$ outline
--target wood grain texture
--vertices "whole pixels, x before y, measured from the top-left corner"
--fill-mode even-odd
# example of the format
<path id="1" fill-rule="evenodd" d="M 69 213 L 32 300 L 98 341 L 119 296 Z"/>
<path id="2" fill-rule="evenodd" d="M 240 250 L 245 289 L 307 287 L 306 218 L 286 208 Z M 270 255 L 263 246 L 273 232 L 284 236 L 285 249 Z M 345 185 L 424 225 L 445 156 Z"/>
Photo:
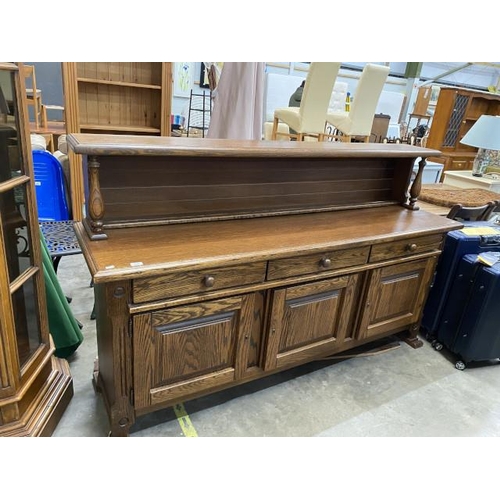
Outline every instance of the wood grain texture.
<path id="1" fill-rule="evenodd" d="M 278 210 L 316 208 L 392 201 L 391 172 L 387 173 L 384 164 L 379 167 L 367 165 L 358 168 L 358 179 L 349 179 L 341 165 L 331 163 L 321 170 L 321 165 L 311 165 L 311 160 L 274 162 L 273 172 L 255 160 L 219 160 L 208 164 L 207 160 L 178 159 L 170 163 L 155 158 L 148 163 L 143 163 L 140 181 L 129 174 L 130 157 L 111 164 L 111 158 L 102 157 L 100 175 L 101 187 L 106 206 L 105 224 L 110 228 L 112 223 L 157 220 L 176 220 L 195 217 L 204 218 L 220 215 L 239 215 L 264 213 Z M 317 160 L 315 164 L 328 162 Z"/>
<path id="2" fill-rule="evenodd" d="M 373 245 L 370 254 L 369 262 L 378 262 L 401 256 L 414 255 L 441 249 L 440 248 L 443 241 L 443 235 L 439 234 L 426 236 L 407 238 L 406 239 L 392 242 Z"/>
<path id="3" fill-rule="evenodd" d="M 332 345 L 338 342 L 342 343 L 344 339 L 350 335 L 349 329 L 353 304 L 352 297 L 359 278 L 356 274 L 346 277 L 341 277 L 288 288 L 275 290 L 272 295 L 272 309 L 271 313 L 265 364 L 265 369 L 271 369 L 301 360 L 307 359 L 311 350 L 315 353 L 332 349 Z"/>
<path id="4" fill-rule="evenodd" d="M 86 131 L 111 133 L 144 134 L 170 134 L 170 121 L 172 92 L 171 63 L 153 62 L 62 62 L 62 69 L 66 130 L 68 134 L 79 133 Z M 85 195 L 82 157 L 69 149 L 72 213 L 73 219 L 78 221 L 83 219 Z"/>
<path id="5" fill-rule="evenodd" d="M 402 206 L 414 200 L 419 182 L 411 192 L 410 180 L 416 158 L 440 152 L 402 145 L 291 143 L 256 141 L 222 141 L 101 136 L 72 136 L 72 145 L 79 154 L 98 155 L 101 166 L 99 171 L 107 239 L 98 241 L 87 236 L 83 223 L 76 223 L 77 236 L 97 289 L 119 286 L 127 290 L 111 317 L 116 316 L 113 326 L 108 317 L 111 298 L 98 301 L 98 320 L 104 324 L 102 337 L 126 336 L 125 322 L 132 321 L 132 339 L 102 350 L 108 370 L 121 364 L 122 376 L 113 370 L 112 387 L 121 395 L 127 386 L 135 392 L 121 408 L 107 404 L 114 426 L 131 412 L 133 417 L 336 353 L 409 328 L 412 342 L 444 232 L 462 227 L 462 223 Z M 130 342 L 134 348 L 125 357 Z"/>
<path id="6" fill-rule="evenodd" d="M 203 292 L 219 290 L 225 288 L 260 282 L 264 282 L 266 271 L 266 262 L 253 262 L 247 264 L 208 269 L 167 274 L 157 278 L 136 279 L 133 283 L 133 301 L 138 303 Z"/>
<path id="7" fill-rule="evenodd" d="M 153 277 L 169 272 L 202 269 L 299 256 L 314 253 L 366 246 L 368 242 L 375 244 L 395 241 L 413 237 L 437 234 L 462 227 L 461 223 L 422 211 L 411 211 L 395 206 L 370 209 L 239 220 L 163 226 L 128 228 L 108 231 L 109 237 L 107 241 L 89 241 L 81 225 L 76 224 L 78 238 L 95 282 L 118 280 L 124 277 Z M 135 267 L 130 264 L 139 262 L 143 264 Z"/>
<path id="8" fill-rule="evenodd" d="M 258 291 L 251 294 L 253 303 L 249 301 L 243 304 L 244 308 L 253 307 L 251 311 L 247 311 L 243 310 L 244 316 L 250 323 L 242 329 L 244 335 L 245 343 L 243 347 L 244 351 L 242 362 L 242 368 L 240 371 L 241 378 L 254 373 L 261 373 L 263 369 L 261 361 L 263 346 L 263 329 L 266 318 L 266 300 L 267 294 L 263 291 Z"/>
<path id="9" fill-rule="evenodd" d="M 136 421 L 131 399 L 131 391 L 133 387 L 131 358 L 132 351 L 129 320 L 127 307 L 131 294 L 131 284 L 127 280 L 120 283 L 111 283 L 94 286 L 97 327 L 99 331 L 97 342 L 99 364 L 98 387 L 103 394 L 110 421 L 111 430 L 114 436 L 128 435 L 129 428 Z"/>
<path id="10" fill-rule="evenodd" d="M 399 204 L 411 209 L 417 209 L 415 204 L 419 189 L 420 176 L 410 183 L 414 161 L 440 152 L 412 146 L 367 143 L 361 144 L 319 142 L 315 143 L 272 141 L 238 141 L 151 137 L 138 138 L 133 136 L 109 135 L 102 140 L 95 134 L 76 134 L 69 139 L 70 146 L 75 152 L 92 157 L 98 156 L 102 167 L 99 172 L 100 180 L 90 175 L 90 191 L 95 192 L 94 180 L 100 184 L 105 207 L 103 222 L 103 229 L 214 220 L 247 218 L 327 211 L 378 205 Z M 90 228 L 101 222 L 93 219 L 91 210 L 87 210 Z M 140 164 L 135 160 L 139 154 L 141 158 Z M 408 201 L 408 191 L 412 198 Z"/>
<path id="11" fill-rule="evenodd" d="M 36 200 L 25 87 L 22 62 L 17 65 L 1 64 L 0 71 L 13 83 L 12 98 L 15 118 L 13 122 L 8 144 L 2 139 L 0 146 L 0 310 L 0 436 L 31 436 L 50 435 L 57 424 L 73 393 L 73 383 L 66 361 L 56 361 L 53 355 L 55 349 L 49 330 L 43 273 Z M 26 263 L 20 264 L 18 240 L 20 234 L 29 241 Z M 22 192 L 22 211 L 15 202 L 15 190 Z M 13 174 L 18 169 L 21 175 L 12 181 Z M 10 163 L 15 151 L 16 163 Z"/>
<path id="12" fill-rule="evenodd" d="M 441 150 L 442 154 L 436 161 L 444 164 L 441 181 L 444 177 L 444 173 L 449 170 L 472 170 L 472 162 L 477 151 L 477 148 L 462 144 L 461 140 L 472 127 L 481 115 L 500 115 L 500 96 L 494 93 L 463 88 L 451 87 L 441 87 L 436 107 L 433 115 L 432 124 L 427 141 L 427 147 Z"/>
<path id="13" fill-rule="evenodd" d="M 375 203 L 397 203 L 399 199 L 394 199 L 392 182 L 394 167 L 389 160 L 369 157 L 359 158 L 330 157 L 326 158 L 274 158 L 264 162 L 259 158 L 246 157 L 242 158 L 211 156 L 201 157 L 167 156 L 142 157 L 139 171 L 135 157 L 101 155 L 98 184 L 105 204 L 104 227 L 109 228 L 148 222 L 165 223 L 222 218 L 235 218 L 273 215 L 279 212 L 299 212 L 329 209 Z M 90 189 L 95 190 L 91 176 Z"/>
<path id="14" fill-rule="evenodd" d="M 241 157 L 321 157 L 342 156 L 346 158 L 387 157 L 413 158 L 441 155 L 438 150 L 400 144 L 353 143 L 317 142 L 262 141 L 210 139 L 162 137 L 156 137 L 120 136 L 100 134 L 75 134 L 68 135 L 68 144 L 76 153 L 101 155 L 164 156 Z"/>
<path id="15" fill-rule="evenodd" d="M 317 253 L 284 259 L 270 260 L 268 268 L 267 279 L 271 280 L 294 276 L 299 276 L 305 274 L 311 274 L 336 269 L 347 268 L 352 266 L 365 264 L 368 260 L 370 250 L 369 246 L 340 250 L 332 250 L 328 252 Z"/>
<path id="16" fill-rule="evenodd" d="M 78 96 L 77 75 L 77 63 L 72 62 L 62 63 L 62 75 L 64 95 L 65 121 L 66 130 L 67 134 L 80 133 L 80 108 Z M 84 203 L 85 198 L 84 193 L 83 170 L 83 161 L 81 155 L 77 155 L 73 150 L 69 149 L 68 153 L 70 169 L 70 178 L 71 200 L 72 212 L 73 220 L 78 221 L 82 220 Z M 82 103 L 82 111 L 86 112 L 85 107 Z"/>
<path id="17" fill-rule="evenodd" d="M 243 376 L 247 369 L 249 362 L 251 332 L 255 329 L 255 309 L 261 307 L 261 300 L 256 300 L 254 294 L 206 302 L 134 316 L 134 372 L 135 404 L 138 409 L 182 395 L 188 396 L 213 385 L 227 382 Z M 257 311 L 257 316 L 261 318 L 261 313 Z"/>
<path id="18" fill-rule="evenodd" d="M 429 277 L 427 272 L 429 259 L 383 267 L 371 271 L 367 298 L 365 304 L 365 313 L 361 320 L 359 331 L 359 338 L 366 338 L 380 333 L 385 330 L 401 329 L 418 321 L 420 312 L 420 296 L 427 287 Z"/>

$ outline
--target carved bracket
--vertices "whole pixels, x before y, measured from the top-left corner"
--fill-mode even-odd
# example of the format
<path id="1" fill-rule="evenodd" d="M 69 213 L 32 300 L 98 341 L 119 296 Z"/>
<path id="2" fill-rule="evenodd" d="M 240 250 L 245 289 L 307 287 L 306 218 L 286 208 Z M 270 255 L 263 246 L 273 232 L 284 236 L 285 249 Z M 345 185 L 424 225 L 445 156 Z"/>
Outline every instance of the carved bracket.
<path id="1" fill-rule="evenodd" d="M 88 160 L 89 193 L 88 212 L 87 218 L 83 222 L 89 236 L 91 240 L 107 239 L 107 235 L 103 231 L 103 220 L 105 211 L 104 202 L 100 188 L 99 171 L 100 165 L 96 156 L 90 156 Z"/>
<path id="2" fill-rule="evenodd" d="M 409 196 L 409 202 L 402 205 L 407 208 L 413 210 L 419 210 L 419 208 L 416 204 L 419 195 L 421 191 L 422 181 L 424 169 L 427 163 L 425 158 L 422 158 L 419 163 L 419 166 L 417 174 L 411 186 Z"/>

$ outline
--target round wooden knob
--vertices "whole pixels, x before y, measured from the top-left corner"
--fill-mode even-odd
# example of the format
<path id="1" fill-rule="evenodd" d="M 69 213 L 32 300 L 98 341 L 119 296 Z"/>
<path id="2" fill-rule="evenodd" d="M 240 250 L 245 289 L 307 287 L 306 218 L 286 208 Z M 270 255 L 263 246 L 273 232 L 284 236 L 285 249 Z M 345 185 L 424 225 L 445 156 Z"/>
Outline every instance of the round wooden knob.
<path id="1" fill-rule="evenodd" d="M 331 267 L 331 259 L 327 258 L 322 258 L 320 262 L 320 266 L 326 269 L 327 268 Z"/>
<path id="2" fill-rule="evenodd" d="M 215 283 L 215 278 L 212 276 L 205 276 L 203 280 L 203 283 L 205 287 L 213 287 Z"/>
<path id="3" fill-rule="evenodd" d="M 407 246 L 408 251 L 411 251 L 412 252 L 416 250 L 417 249 L 417 245 L 415 244 L 411 244 Z"/>

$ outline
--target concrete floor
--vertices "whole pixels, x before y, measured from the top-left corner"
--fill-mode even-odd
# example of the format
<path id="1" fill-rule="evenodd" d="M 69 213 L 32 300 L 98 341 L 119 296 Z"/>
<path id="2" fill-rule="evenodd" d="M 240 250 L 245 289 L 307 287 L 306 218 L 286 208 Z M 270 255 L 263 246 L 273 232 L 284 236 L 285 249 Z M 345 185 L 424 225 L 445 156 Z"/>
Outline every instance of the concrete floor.
<path id="1" fill-rule="evenodd" d="M 435 352 L 425 340 L 424 347 L 415 350 L 401 341 L 398 348 L 377 355 L 332 361 L 319 361 L 209 396 L 186 402 L 184 406 L 192 425 L 192 431 L 201 437 L 355 437 L 376 436 L 381 437 L 500 436 L 500 365 L 497 361 L 481 363 L 461 371 L 455 369 L 452 356 L 443 351 Z M 107 436 L 109 431 L 106 411 L 100 395 L 94 392 L 91 380 L 94 362 L 97 355 L 95 321 L 89 320 L 93 304 L 93 289 L 89 287 L 90 276 L 82 255 L 63 257 L 59 266 L 58 276 L 64 292 L 73 298 L 71 306 L 76 318 L 83 323 L 84 342 L 69 360 L 75 394 L 52 436 L 90 437 Z M 130 437 L 184 437 L 183 429 L 171 407 L 139 418 L 132 428 Z"/>

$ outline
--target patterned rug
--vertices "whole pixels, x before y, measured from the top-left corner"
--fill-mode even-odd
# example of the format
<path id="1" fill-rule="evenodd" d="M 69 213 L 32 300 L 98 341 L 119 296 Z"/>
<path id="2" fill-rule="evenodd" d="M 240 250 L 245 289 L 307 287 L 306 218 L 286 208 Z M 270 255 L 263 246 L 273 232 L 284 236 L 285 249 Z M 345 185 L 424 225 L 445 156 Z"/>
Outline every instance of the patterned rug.
<path id="1" fill-rule="evenodd" d="M 419 200 L 441 206 L 450 207 L 457 204 L 467 207 L 480 206 L 484 205 L 491 201 L 495 201 L 500 200 L 500 193 L 496 193 L 485 189 L 469 189 L 455 188 L 441 184 L 423 185 L 419 196 Z"/>

